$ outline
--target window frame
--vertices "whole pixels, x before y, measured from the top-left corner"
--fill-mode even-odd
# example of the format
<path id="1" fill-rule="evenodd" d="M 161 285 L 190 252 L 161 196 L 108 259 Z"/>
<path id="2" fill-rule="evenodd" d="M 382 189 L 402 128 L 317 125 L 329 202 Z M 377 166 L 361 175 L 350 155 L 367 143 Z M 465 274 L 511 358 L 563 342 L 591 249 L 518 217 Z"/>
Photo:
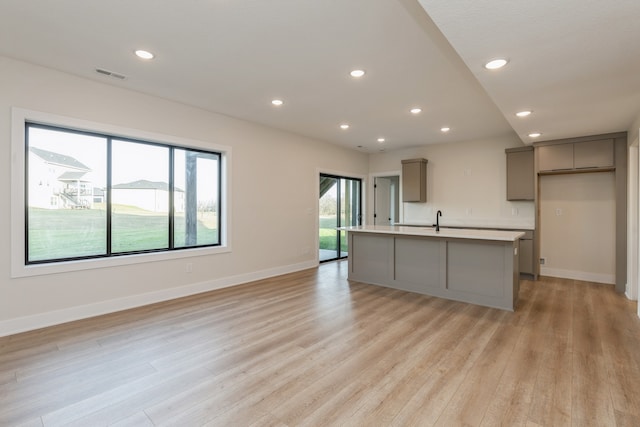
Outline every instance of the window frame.
<path id="1" fill-rule="evenodd" d="M 149 132 L 40 112 L 12 107 L 12 117 L 11 198 L 11 277 L 23 277 L 144 263 L 231 252 L 230 202 L 229 183 L 231 160 L 231 147 L 209 142 Z M 26 255 L 27 239 L 26 220 L 28 205 L 26 198 L 27 171 L 26 131 L 27 123 L 77 132 L 104 136 L 116 139 L 174 147 L 180 149 L 220 153 L 219 174 L 220 197 L 219 216 L 219 246 L 202 246 L 135 252 L 105 256 L 79 258 L 57 261 L 39 262 L 26 264 Z"/>

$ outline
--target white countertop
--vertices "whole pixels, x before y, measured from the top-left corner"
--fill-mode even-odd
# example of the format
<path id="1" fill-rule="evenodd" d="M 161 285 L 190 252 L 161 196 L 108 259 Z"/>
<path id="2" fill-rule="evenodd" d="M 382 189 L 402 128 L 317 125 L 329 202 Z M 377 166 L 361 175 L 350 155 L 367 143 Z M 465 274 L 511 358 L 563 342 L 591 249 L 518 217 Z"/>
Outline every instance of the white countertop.
<path id="1" fill-rule="evenodd" d="M 430 237 L 468 239 L 483 240 L 506 241 L 514 241 L 525 235 L 524 232 L 515 231 L 467 229 L 458 229 L 442 228 L 441 225 L 440 231 L 436 232 L 435 227 L 403 226 L 369 225 L 363 226 L 342 227 L 338 230 L 345 230 L 349 232 L 375 233 Z"/>
<path id="2" fill-rule="evenodd" d="M 441 218 L 441 227 L 472 228 L 507 230 L 535 230 L 535 226 L 533 224 L 520 222 L 494 221 L 478 221 L 474 223 L 469 223 L 468 221 L 464 221 L 448 219 L 444 222 Z M 393 225 L 404 226 L 429 227 L 432 226 L 433 222 L 429 222 L 409 221 L 411 222 L 397 223 Z"/>

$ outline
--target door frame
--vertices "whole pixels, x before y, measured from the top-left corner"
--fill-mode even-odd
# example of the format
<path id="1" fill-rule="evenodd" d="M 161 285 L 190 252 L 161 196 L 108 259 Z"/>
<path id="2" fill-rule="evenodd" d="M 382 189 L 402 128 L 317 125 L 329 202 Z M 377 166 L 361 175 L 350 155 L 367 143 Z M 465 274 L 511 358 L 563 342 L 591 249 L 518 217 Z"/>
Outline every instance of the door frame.
<path id="1" fill-rule="evenodd" d="M 369 174 L 369 182 L 367 185 L 367 193 L 373 195 L 368 199 L 367 210 L 368 214 L 366 216 L 362 215 L 366 224 L 374 224 L 374 218 L 373 216 L 375 211 L 374 200 L 375 189 L 374 186 L 375 178 L 380 177 L 399 176 L 398 207 L 398 222 L 400 223 L 404 222 L 404 204 L 402 201 L 402 175 L 401 170 L 394 170 L 396 171 L 378 172 Z"/>
<path id="2" fill-rule="evenodd" d="M 400 176 L 396 175 L 389 176 L 379 176 L 373 177 L 373 225 L 394 225 L 395 223 L 399 223 L 400 213 Z M 389 192 L 386 198 L 388 212 L 378 212 L 379 202 L 380 184 L 381 180 L 385 180 L 389 183 L 393 181 L 396 185 L 389 185 Z M 391 215 L 393 218 L 387 218 L 391 210 L 395 211 Z M 385 213 L 384 217 L 380 217 L 382 213 Z M 392 219 L 394 221 L 389 222 Z"/>

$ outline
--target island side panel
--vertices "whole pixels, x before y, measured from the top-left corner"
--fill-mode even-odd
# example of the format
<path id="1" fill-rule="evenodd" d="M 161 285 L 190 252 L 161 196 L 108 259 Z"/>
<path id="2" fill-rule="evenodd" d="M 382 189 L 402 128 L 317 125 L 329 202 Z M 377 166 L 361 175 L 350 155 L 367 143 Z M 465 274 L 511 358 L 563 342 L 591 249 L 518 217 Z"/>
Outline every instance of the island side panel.
<path id="1" fill-rule="evenodd" d="M 504 254 L 507 267 L 505 270 L 505 278 L 506 286 L 510 286 L 512 291 L 511 296 L 512 310 L 516 309 L 520 286 L 520 271 L 519 264 L 520 253 L 520 239 L 514 241 L 512 245 L 506 245 L 505 254 Z M 509 260 L 511 261 L 509 265 Z"/>
<path id="2" fill-rule="evenodd" d="M 393 280 L 393 237 L 388 235 L 380 234 L 373 234 L 348 232 L 349 250 L 348 254 L 349 270 L 348 279 L 366 283 L 377 284 L 388 286 Z"/>
<path id="3" fill-rule="evenodd" d="M 448 277 L 447 288 L 451 291 L 473 294 L 495 298 L 504 296 L 503 273 L 505 266 L 503 254 L 503 244 L 499 243 L 456 241 L 448 241 L 447 259 Z"/>
<path id="4" fill-rule="evenodd" d="M 439 294 L 443 287 L 444 280 L 442 276 L 444 272 L 441 267 L 444 253 L 442 249 L 444 242 L 440 239 L 429 239 L 414 237 L 397 236 L 394 238 L 395 244 L 395 258 L 394 262 L 395 270 L 395 276 L 394 287 L 405 290 L 427 294 Z"/>
<path id="5" fill-rule="evenodd" d="M 519 281 L 514 274 L 514 262 L 517 266 L 517 260 L 514 255 L 518 242 L 472 241 L 453 240 L 448 242 L 447 249 L 447 290 L 451 298 L 461 301 L 502 309 L 513 310 Z"/>

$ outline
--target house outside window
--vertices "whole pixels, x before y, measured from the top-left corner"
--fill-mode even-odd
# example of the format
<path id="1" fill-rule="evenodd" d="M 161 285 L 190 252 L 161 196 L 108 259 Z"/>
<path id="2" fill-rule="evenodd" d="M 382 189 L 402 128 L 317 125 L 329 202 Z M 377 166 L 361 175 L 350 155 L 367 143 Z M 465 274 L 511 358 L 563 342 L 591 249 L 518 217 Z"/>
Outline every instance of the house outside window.
<path id="1" fill-rule="evenodd" d="M 25 264 L 36 264 L 154 252 L 176 251 L 180 249 L 221 246 L 221 165 L 222 153 L 116 136 L 107 134 L 81 131 L 27 122 L 25 128 Z"/>

